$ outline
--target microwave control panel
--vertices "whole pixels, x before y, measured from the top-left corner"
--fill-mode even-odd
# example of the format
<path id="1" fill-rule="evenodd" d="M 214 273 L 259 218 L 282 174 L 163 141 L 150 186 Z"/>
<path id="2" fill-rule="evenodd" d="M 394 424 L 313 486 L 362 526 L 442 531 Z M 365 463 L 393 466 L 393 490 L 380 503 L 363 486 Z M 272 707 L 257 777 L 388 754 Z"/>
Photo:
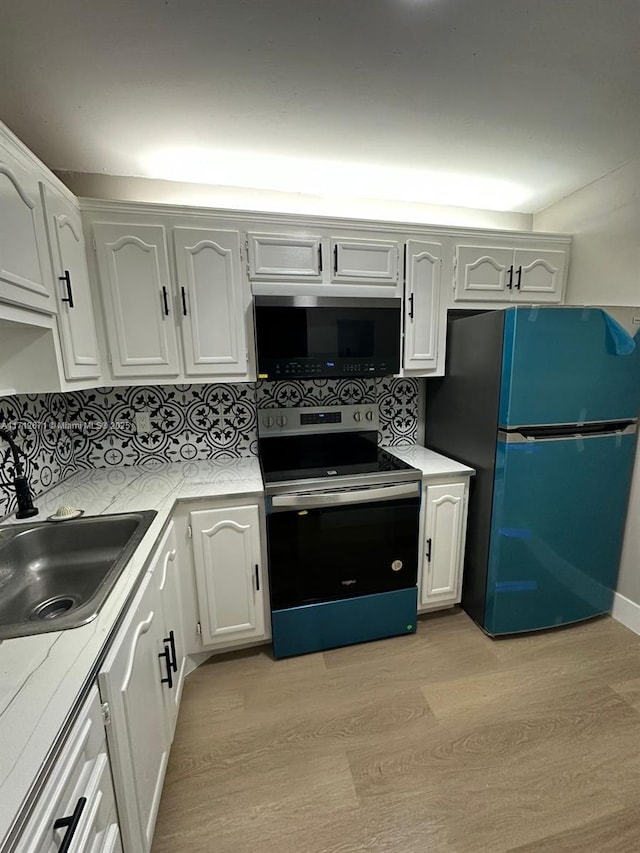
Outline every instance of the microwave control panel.
<path id="1" fill-rule="evenodd" d="M 277 380 L 281 379 L 322 378 L 336 377 L 341 378 L 391 375 L 399 371 L 399 363 L 392 364 L 388 359 L 342 359 L 328 360 L 312 358 L 294 359 L 265 360 L 260 362 L 258 372 L 258 379 Z"/>

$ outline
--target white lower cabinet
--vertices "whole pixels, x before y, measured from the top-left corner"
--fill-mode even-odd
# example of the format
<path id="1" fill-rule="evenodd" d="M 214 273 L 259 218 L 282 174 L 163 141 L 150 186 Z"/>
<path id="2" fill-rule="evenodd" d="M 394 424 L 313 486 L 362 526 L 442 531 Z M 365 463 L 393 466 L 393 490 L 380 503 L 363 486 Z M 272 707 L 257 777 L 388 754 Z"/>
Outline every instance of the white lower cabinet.
<path id="1" fill-rule="evenodd" d="M 257 504 L 192 512 L 189 517 L 193 539 L 193 551 L 197 596 L 197 607 L 200 619 L 202 646 L 212 646 L 226 644 L 238 640 L 256 640 L 265 636 L 265 615 L 264 578 L 262 570 L 259 508 Z"/>
<path id="2" fill-rule="evenodd" d="M 107 734 L 124 849 L 125 853 L 146 853 L 150 850 L 175 721 L 178 698 L 184 673 L 183 652 L 176 651 L 182 635 L 179 604 L 174 599 L 177 589 L 177 566 L 173 523 L 162 539 L 149 571 L 145 576 L 128 613 L 112 645 L 98 678 L 101 697 L 108 706 L 110 718 Z M 169 639 L 173 630 L 174 642 Z M 173 627 L 168 629 L 169 619 Z"/>
<path id="3" fill-rule="evenodd" d="M 468 479 L 452 482 L 425 482 L 422 505 L 421 542 L 423 546 L 421 561 L 420 592 L 420 609 L 429 609 L 456 604 L 461 600 L 462 576 L 466 530 L 468 495 Z"/>
<path id="4" fill-rule="evenodd" d="M 185 642 L 183 626 L 181 581 L 180 568 L 176 538 L 175 525 L 172 521 L 158 548 L 159 557 L 157 571 L 159 571 L 158 586 L 162 602 L 163 626 L 163 644 L 169 646 L 171 657 L 172 687 L 164 691 L 165 706 L 169 724 L 169 733 L 172 741 L 175 729 L 185 676 L 186 666 Z"/>
<path id="5" fill-rule="evenodd" d="M 88 853 L 121 853 L 122 849 L 100 700 L 97 688 L 93 686 L 85 702 L 36 804 L 30 819 L 17 844 L 16 853 L 56 853 L 61 850 Z"/>

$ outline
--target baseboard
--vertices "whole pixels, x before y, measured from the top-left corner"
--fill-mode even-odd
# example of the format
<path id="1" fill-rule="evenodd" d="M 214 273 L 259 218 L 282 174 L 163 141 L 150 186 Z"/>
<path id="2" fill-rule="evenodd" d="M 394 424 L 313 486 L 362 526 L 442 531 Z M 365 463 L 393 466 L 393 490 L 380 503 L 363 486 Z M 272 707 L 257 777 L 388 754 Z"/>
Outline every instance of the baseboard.
<path id="1" fill-rule="evenodd" d="M 614 593 L 614 600 L 611 614 L 614 619 L 627 627 L 635 633 L 640 635 L 640 605 L 632 601 L 619 593 Z"/>

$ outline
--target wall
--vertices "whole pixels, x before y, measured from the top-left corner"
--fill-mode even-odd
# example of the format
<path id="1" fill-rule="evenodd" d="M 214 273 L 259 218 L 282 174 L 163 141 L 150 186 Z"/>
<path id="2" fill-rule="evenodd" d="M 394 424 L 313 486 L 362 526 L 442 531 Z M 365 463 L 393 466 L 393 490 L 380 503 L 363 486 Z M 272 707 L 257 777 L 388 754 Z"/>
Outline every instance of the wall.
<path id="1" fill-rule="evenodd" d="M 370 199 L 326 198 L 301 194 L 176 182 L 163 180 L 59 171 L 57 175 L 78 197 L 198 206 L 224 209 L 303 214 L 361 219 L 530 231 L 532 227 L 533 216 L 529 214 L 449 206 Z"/>
<path id="2" fill-rule="evenodd" d="M 598 180 L 534 216 L 534 230 L 559 230 L 574 234 L 567 293 L 567 301 L 573 304 L 640 306 L 640 157 Z M 617 592 L 640 605 L 640 447 L 636 457 Z M 630 331 L 637 330 L 640 326 L 633 324 L 635 318 L 640 319 L 640 311 L 629 310 L 625 321 L 624 312 L 612 312 Z"/>
<path id="3" fill-rule="evenodd" d="M 533 231 L 558 231 L 574 234 L 567 287 L 567 302 L 571 304 L 640 306 L 640 157 L 535 215 L 533 223 Z"/>
<path id="4" fill-rule="evenodd" d="M 0 398 L 0 425 L 17 429 L 17 440 L 24 453 L 25 471 L 35 496 L 82 468 L 140 465 L 154 467 L 165 463 L 196 459 L 223 459 L 257 454 L 257 409 L 263 407 L 332 405 L 377 402 L 380 409 L 380 442 L 397 445 L 416 443 L 418 427 L 418 379 L 374 379 L 319 380 L 233 384 L 115 387 L 60 394 L 27 395 Z M 0 518 L 14 510 L 12 479 L 13 469 L 8 449 L 3 444 L 0 477 Z M 149 409 L 152 429 L 151 433 L 137 435 L 134 426 L 135 412 Z"/>

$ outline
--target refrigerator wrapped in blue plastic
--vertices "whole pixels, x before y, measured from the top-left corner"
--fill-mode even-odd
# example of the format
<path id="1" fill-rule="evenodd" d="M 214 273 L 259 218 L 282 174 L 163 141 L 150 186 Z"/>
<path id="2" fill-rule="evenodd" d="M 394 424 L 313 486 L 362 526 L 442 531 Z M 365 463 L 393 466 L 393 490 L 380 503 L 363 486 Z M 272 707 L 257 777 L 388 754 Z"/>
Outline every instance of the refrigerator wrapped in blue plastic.
<path id="1" fill-rule="evenodd" d="M 470 500 L 462 605 L 473 618 L 491 636 L 543 629 L 579 621 L 610 611 L 617 578 L 636 445 L 637 419 L 640 408 L 640 347 L 604 311 L 592 308 L 517 307 L 465 316 L 451 315 L 448 327 L 445 377 L 428 382 L 426 413 L 426 445 L 476 468 Z"/>

